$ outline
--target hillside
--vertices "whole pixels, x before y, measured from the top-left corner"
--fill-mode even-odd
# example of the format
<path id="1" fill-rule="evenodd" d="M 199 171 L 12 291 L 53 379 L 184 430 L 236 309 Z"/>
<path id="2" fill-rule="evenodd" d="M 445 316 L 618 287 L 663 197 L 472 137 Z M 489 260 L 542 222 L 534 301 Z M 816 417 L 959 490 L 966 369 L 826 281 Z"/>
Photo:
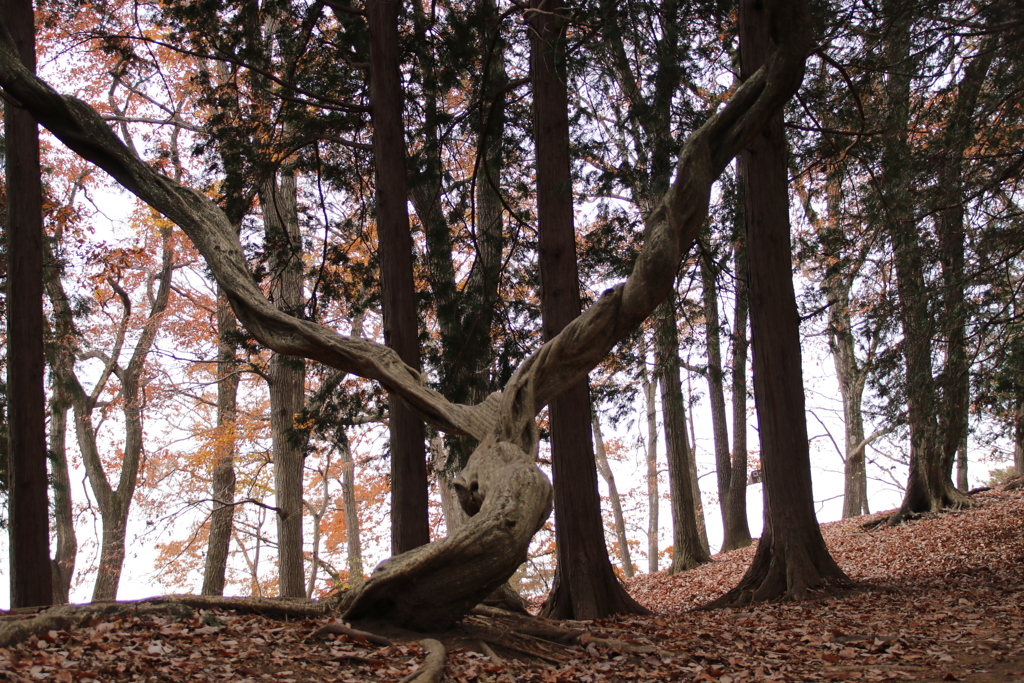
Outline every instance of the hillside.
<path id="1" fill-rule="evenodd" d="M 189 598 L 98 607 L 108 615 L 50 624 L 63 629 L 39 627 L 48 617 L 7 614 L 0 623 L 0 642 L 11 642 L 16 631 L 35 633 L 0 651 L 0 680 L 111 681 L 209 680 L 228 681 L 536 681 L 765 681 L 1024 681 L 1024 491 L 978 493 L 974 509 L 925 517 L 899 527 L 864 531 L 865 518 L 826 525 L 822 532 L 839 563 L 860 586 L 850 593 L 793 604 L 772 604 L 710 612 L 690 611 L 733 586 L 746 568 L 753 549 L 719 555 L 716 562 L 679 576 L 647 575 L 629 582 L 634 595 L 658 614 L 651 617 L 557 624 L 502 616 L 490 609 L 466 618 L 459 632 L 435 636 L 448 646 L 446 663 L 435 641 L 414 641 L 415 635 L 390 633 L 391 644 L 372 645 L 366 638 L 326 618 L 299 618 L 317 608 L 241 601 L 237 610 L 205 609 Z M 443 663 L 444 679 L 429 677 Z M 277 619 L 251 613 L 277 611 Z"/>

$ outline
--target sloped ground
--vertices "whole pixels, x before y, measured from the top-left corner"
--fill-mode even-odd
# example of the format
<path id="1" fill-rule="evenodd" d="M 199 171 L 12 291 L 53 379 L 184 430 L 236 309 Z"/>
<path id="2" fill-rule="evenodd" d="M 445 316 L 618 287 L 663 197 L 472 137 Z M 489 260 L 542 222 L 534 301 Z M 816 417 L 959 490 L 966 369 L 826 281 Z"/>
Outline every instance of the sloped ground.
<path id="1" fill-rule="evenodd" d="M 716 562 L 678 576 L 648 575 L 630 581 L 631 592 L 658 615 L 651 617 L 563 623 L 533 621 L 533 633 L 521 621 L 488 613 L 468 617 L 459 632 L 441 635 L 449 650 L 442 681 L 718 681 L 722 683 L 745 681 L 1024 681 L 1024 492 L 977 494 L 975 509 L 929 516 L 898 527 L 864 531 L 865 518 L 825 526 L 822 531 L 833 553 L 851 578 L 863 584 L 856 592 L 793 604 L 772 604 L 710 612 L 689 612 L 736 584 L 751 559 L 752 548 L 721 555 Z M 117 681 L 426 681 L 429 671 L 414 677 L 426 658 L 426 646 L 413 640 L 377 647 L 360 636 L 324 632 L 328 620 L 271 618 L 228 611 L 141 603 L 75 627 L 41 632 L 0 651 L 0 681 Z M 560 628 L 570 645 L 555 643 Z M 14 624 L 15 615 L 7 615 L 0 626 Z"/>

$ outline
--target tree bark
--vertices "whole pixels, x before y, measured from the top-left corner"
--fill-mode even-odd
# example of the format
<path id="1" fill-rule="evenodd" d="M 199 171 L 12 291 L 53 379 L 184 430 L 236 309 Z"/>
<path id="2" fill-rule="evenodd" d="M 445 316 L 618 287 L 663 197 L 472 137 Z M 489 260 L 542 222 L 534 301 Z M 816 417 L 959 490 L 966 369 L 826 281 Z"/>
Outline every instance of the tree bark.
<path id="1" fill-rule="evenodd" d="M 50 402 L 49 451 L 50 449 L 54 523 L 57 543 L 51 563 L 52 575 L 52 604 L 68 604 L 70 597 L 70 588 L 74 572 L 77 554 L 77 541 L 74 525 L 70 477 L 68 468 L 66 442 L 67 420 L 70 404 L 67 392 L 60 387 L 58 378 L 54 383 L 53 395 Z"/>
<path id="2" fill-rule="evenodd" d="M 669 569 L 670 574 L 679 573 L 711 560 L 701 541 L 697 521 L 690 448 L 687 433 L 687 423 L 681 383 L 678 353 L 679 345 L 674 292 L 656 311 L 656 357 L 657 375 L 661 390 L 665 431 L 673 528 L 673 542 L 672 563 Z"/>
<path id="3" fill-rule="evenodd" d="M 305 595 L 303 552 L 303 467 L 304 451 L 294 431 L 295 417 L 305 406 L 305 360 L 300 357 L 273 353 L 268 365 L 267 380 L 270 397 L 271 429 L 274 470 L 278 555 L 279 590 L 281 597 L 299 598 Z M 301 318 L 305 302 L 303 290 L 304 272 L 301 237 L 298 223 L 296 178 L 293 172 L 284 171 L 264 181 L 260 194 L 271 281 L 270 290 L 276 306 L 291 315 Z"/>
<path id="4" fill-rule="evenodd" d="M 700 257 L 700 265 L 703 294 L 703 305 L 708 355 L 707 376 L 715 451 L 716 473 L 720 510 L 722 518 L 724 536 L 730 536 L 728 511 L 731 486 L 731 462 L 724 393 L 724 385 L 721 352 L 721 327 L 718 309 L 718 289 L 715 270 L 711 261 L 711 254 L 706 251 Z"/>
<path id="5" fill-rule="evenodd" d="M 417 316 L 412 268 L 412 243 L 407 206 L 403 109 L 403 95 L 400 83 L 396 0 L 368 0 L 366 10 L 370 31 L 370 96 L 372 117 L 377 220 L 385 342 L 408 367 L 420 370 Z M 422 421 L 398 395 L 388 392 L 391 465 L 392 554 L 397 555 L 429 542 L 425 433 Z"/>
<path id="6" fill-rule="evenodd" d="M 826 547 L 815 516 L 801 372 L 799 318 L 792 281 L 786 148 L 781 110 L 773 114 L 761 134 L 742 152 L 749 266 L 755 401 L 761 438 L 765 493 L 764 531 L 750 567 L 738 586 L 711 604 L 720 606 L 779 598 L 805 599 L 810 591 L 831 584 L 850 584 Z M 769 28 L 762 5 L 756 0 L 740 0 L 741 77 L 748 77 L 763 63 L 769 47 Z"/>
<path id="7" fill-rule="evenodd" d="M 342 489 L 343 511 L 346 527 L 346 541 L 349 582 L 352 586 L 359 586 L 364 580 L 364 568 L 361 550 L 360 525 L 357 502 L 355 494 L 355 463 L 352 457 L 348 435 L 343 425 L 339 425 L 335 433 L 335 443 L 338 449 L 342 465 Z"/>
<path id="8" fill-rule="evenodd" d="M 7 100 L 4 110 L 6 150 L 7 212 L 7 379 L 8 411 L 10 585 L 12 608 L 52 604 L 53 596 L 50 576 L 41 568 L 49 566 L 48 489 L 46 446 L 43 333 L 43 248 L 42 194 L 37 123 L 31 113 Z M 31 73 L 35 71 L 35 27 L 32 0 L 7 0 L 1 9 L 17 51 L 17 58 Z"/>
<path id="9" fill-rule="evenodd" d="M 657 392 L 657 378 L 649 375 L 646 366 L 646 354 L 645 352 L 641 368 L 646 410 L 648 439 L 646 451 L 646 462 L 647 468 L 646 479 L 648 498 L 648 547 L 649 573 L 659 572 L 660 534 L 659 520 L 660 512 L 659 474 L 657 456 L 658 431 L 656 398 Z"/>
<path id="10" fill-rule="evenodd" d="M 749 546 L 752 542 L 747 516 L 746 496 L 747 480 L 747 419 L 746 415 L 747 395 L 747 363 L 748 277 L 746 247 L 746 239 L 742 235 L 737 237 L 734 253 L 736 280 L 734 311 L 734 326 L 732 336 L 732 401 L 733 443 L 730 492 L 736 492 L 728 499 L 727 510 L 729 520 L 723 540 L 722 552 Z M 736 220 L 745 222 L 741 208 Z"/>
<path id="11" fill-rule="evenodd" d="M 632 578 L 635 572 L 632 564 L 621 503 L 614 476 L 608 461 L 599 419 L 595 413 L 592 419 L 593 431 L 598 470 L 606 482 L 609 492 L 609 498 L 612 509 L 616 535 L 623 572 L 626 578 Z"/>
<path id="12" fill-rule="evenodd" d="M 556 545 L 558 562 L 552 589 L 541 611 L 546 618 L 595 619 L 618 613 L 646 613 L 645 609 L 629 597 L 613 572 L 605 544 L 590 423 L 591 409 L 589 383 L 583 378 L 549 403 L 554 489 Z M 528 16 L 531 42 L 531 71 L 534 99 L 534 129 L 537 163 L 537 204 L 543 333 L 545 341 L 553 338 L 581 313 L 573 215 L 572 180 L 570 175 L 568 105 L 564 65 L 564 20 L 560 0 L 533 0 Z"/>
<path id="13" fill-rule="evenodd" d="M 237 394 L 239 383 L 233 337 L 237 332 L 236 319 L 223 292 L 218 291 L 217 306 L 217 331 L 218 343 L 217 378 L 217 426 L 214 449 L 214 464 L 212 476 L 212 505 L 207 556 L 205 563 L 201 595 L 222 596 L 224 591 L 228 553 L 233 529 L 235 478 L 234 462 L 236 447 Z"/>

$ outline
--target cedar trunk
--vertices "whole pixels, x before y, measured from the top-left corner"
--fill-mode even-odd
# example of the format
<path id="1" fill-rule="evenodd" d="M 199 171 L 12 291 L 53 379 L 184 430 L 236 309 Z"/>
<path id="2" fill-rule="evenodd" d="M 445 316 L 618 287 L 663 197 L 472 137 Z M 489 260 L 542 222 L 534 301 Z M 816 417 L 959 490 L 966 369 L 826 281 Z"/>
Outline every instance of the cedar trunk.
<path id="1" fill-rule="evenodd" d="M 732 398 L 733 442 L 730 495 L 726 505 L 728 519 L 723 540 L 722 552 L 749 546 L 752 542 L 748 524 L 746 499 L 747 477 L 747 369 L 748 275 L 745 237 L 738 237 L 734 251 L 736 283 L 734 311 L 734 327 L 732 335 Z M 744 220 L 740 209 L 737 220 Z"/>
<path id="2" fill-rule="evenodd" d="M 710 556 L 702 542 L 697 518 L 696 479 L 692 465 L 693 456 L 688 442 L 686 413 L 681 384 L 678 351 L 679 345 L 674 293 L 656 311 L 656 350 L 658 379 L 661 386 L 673 528 L 673 550 L 669 574 L 679 573 L 710 561 Z"/>
<path id="3" fill-rule="evenodd" d="M 396 0 L 368 0 L 366 8 L 370 32 L 370 92 L 376 196 L 376 208 L 385 342 L 410 368 L 420 369 L 418 329 L 412 267 L 412 243 L 407 205 L 403 104 L 399 70 L 397 4 Z M 397 555 L 429 542 L 429 529 L 424 434 L 423 422 L 398 395 L 388 392 L 391 461 L 392 554 Z"/>
<path id="4" fill-rule="evenodd" d="M 541 613 L 550 618 L 595 619 L 622 612 L 645 613 L 645 609 L 629 597 L 615 575 L 605 545 L 590 424 L 591 406 L 588 380 L 583 378 L 549 403 L 558 563 L 552 589 Z M 560 0 L 534 0 L 530 14 L 531 66 L 534 100 L 534 119 L 537 165 L 537 202 L 543 339 L 550 340 L 581 313 L 577 266 L 569 153 L 568 100 L 564 75 L 564 22 Z"/>
<path id="5" fill-rule="evenodd" d="M 7 277 L 7 337 L 8 409 L 10 585 L 12 608 L 46 605 L 53 603 L 51 577 L 43 568 L 49 566 L 48 491 L 46 445 L 43 337 L 43 248 L 42 195 L 37 124 L 31 114 L 7 100 L 4 110 L 6 147 L 8 272 Z M 7 0 L 2 10 L 22 63 L 35 72 L 34 14 L 32 0 Z"/>
<path id="6" fill-rule="evenodd" d="M 742 153 L 749 264 L 749 289 L 752 331 L 755 399 L 762 449 L 765 495 L 764 530 L 752 564 L 738 586 L 713 604 L 717 606 L 780 598 L 804 599 L 809 591 L 833 583 L 850 583 L 827 550 L 815 517 L 802 381 L 798 314 L 792 280 L 787 167 L 782 112 L 772 115 L 766 127 Z M 740 37 L 742 76 L 747 77 L 764 62 L 770 36 L 762 5 L 756 0 L 740 1 Z"/>

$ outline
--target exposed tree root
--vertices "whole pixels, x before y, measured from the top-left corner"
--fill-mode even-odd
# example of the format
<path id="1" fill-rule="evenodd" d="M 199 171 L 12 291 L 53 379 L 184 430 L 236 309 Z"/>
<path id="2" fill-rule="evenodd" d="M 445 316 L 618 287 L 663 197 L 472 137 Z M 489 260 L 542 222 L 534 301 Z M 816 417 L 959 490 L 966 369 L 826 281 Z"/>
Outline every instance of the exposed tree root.
<path id="1" fill-rule="evenodd" d="M 331 622 L 321 627 L 308 636 L 310 639 L 317 638 L 330 634 L 335 635 L 345 635 L 354 639 L 362 639 L 371 644 L 385 647 L 394 645 L 394 641 L 390 639 L 368 631 L 354 629 L 337 622 Z"/>
<path id="2" fill-rule="evenodd" d="M 425 663 L 408 675 L 400 679 L 399 683 L 437 683 L 443 677 L 447 656 L 447 650 L 442 642 L 434 639 L 424 639 L 418 642 L 428 651 Z"/>
<path id="3" fill-rule="evenodd" d="M 102 602 L 78 605 L 64 605 L 44 609 L 18 610 L 0 614 L 0 647 L 8 647 L 52 630 L 58 631 L 78 627 L 96 619 L 109 619 L 119 615 L 178 614 L 185 612 L 191 614 L 194 609 L 218 609 L 255 614 L 272 618 L 308 618 L 323 617 L 327 612 L 327 606 L 309 601 L 292 601 L 254 598 L 225 598 L 206 596 L 183 596 L 162 597 L 130 602 Z"/>
<path id="4" fill-rule="evenodd" d="M 479 643 L 480 647 L 483 651 L 494 664 L 503 668 L 501 678 L 503 678 L 509 683 L 515 683 L 515 679 L 507 669 L 507 667 L 505 663 L 485 641 L 481 640 Z"/>
<path id="5" fill-rule="evenodd" d="M 1012 478 L 1006 482 L 1002 489 L 1005 491 L 1015 491 L 1024 489 L 1024 474 Z"/>

